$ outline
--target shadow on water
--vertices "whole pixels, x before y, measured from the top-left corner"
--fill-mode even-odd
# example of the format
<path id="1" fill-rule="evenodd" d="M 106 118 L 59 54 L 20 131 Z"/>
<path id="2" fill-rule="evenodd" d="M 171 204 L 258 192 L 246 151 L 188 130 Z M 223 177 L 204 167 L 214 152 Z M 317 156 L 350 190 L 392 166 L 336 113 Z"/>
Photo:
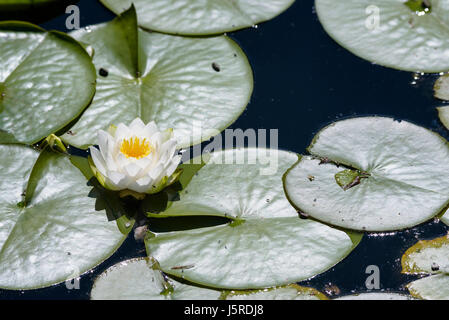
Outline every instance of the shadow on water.
<path id="1" fill-rule="evenodd" d="M 66 8 L 70 5 L 75 5 L 79 0 L 63 0 L 55 3 L 39 4 L 28 4 L 17 8 L 17 6 L 13 9 L 8 10 L 4 8 L 0 7 L 0 21 L 11 20 L 17 20 L 30 22 L 36 24 L 42 23 L 66 13 Z"/>

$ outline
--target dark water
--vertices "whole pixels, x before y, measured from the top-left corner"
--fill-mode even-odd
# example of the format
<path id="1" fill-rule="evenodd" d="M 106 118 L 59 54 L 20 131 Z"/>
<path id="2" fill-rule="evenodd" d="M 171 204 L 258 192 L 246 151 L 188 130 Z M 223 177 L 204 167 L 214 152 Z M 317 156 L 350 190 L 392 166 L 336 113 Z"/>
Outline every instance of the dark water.
<path id="1" fill-rule="evenodd" d="M 290 9 L 275 19 L 259 26 L 230 34 L 241 46 L 248 56 L 255 74 L 255 92 L 247 109 L 231 128 L 279 129 L 279 148 L 303 153 L 316 132 L 325 125 L 342 118 L 367 115 L 384 115 L 410 121 L 435 131 L 448 138 L 448 133 L 439 122 L 435 107 L 443 104 L 433 97 L 432 87 L 436 75 L 424 75 L 413 84 L 413 74 L 380 67 L 358 58 L 336 44 L 323 30 L 314 11 L 312 0 L 302 0 L 296 2 Z M 417 227 L 390 235 L 367 234 L 360 244 L 346 259 L 330 270 L 303 283 L 324 291 L 329 283 L 338 287 L 341 294 L 366 291 L 365 280 L 368 276 L 365 272 L 367 265 L 377 265 L 380 269 L 381 290 L 402 291 L 404 285 L 417 277 L 401 275 L 400 258 L 404 251 L 420 239 L 429 239 L 446 234 L 449 228 L 441 223 L 431 221 Z M 145 254 L 144 246 L 130 235 L 121 248 L 109 259 L 81 278 L 81 290 L 67 290 L 64 284 L 43 289 L 20 292 L 0 290 L 0 297 L 8 299 L 88 299 L 93 279 L 107 268 L 120 261 Z M 82 0 L 77 3 L 80 9 L 82 27 L 92 24 L 111 20 L 115 16 L 95 0 Z M 45 28 L 65 31 L 66 16 L 63 9 L 57 17 L 40 24 Z"/>

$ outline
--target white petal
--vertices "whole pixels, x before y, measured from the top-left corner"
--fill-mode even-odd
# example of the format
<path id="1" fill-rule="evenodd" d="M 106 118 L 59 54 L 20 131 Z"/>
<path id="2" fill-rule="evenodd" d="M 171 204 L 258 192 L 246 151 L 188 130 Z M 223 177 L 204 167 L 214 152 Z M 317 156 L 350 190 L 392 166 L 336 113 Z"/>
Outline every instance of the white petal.
<path id="1" fill-rule="evenodd" d="M 109 182 L 117 190 L 121 190 L 126 189 L 129 183 L 129 179 L 123 174 L 119 172 L 113 171 L 108 171 L 107 174 L 107 182 Z"/>
<path id="2" fill-rule="evenodd" d="M 157 131 L 158 133 L 158 128 L 155 123 L 154 121 L 150 121 L 152 122 L 148 123 L 142 131 L 141 134 L 144 138 L 150 139 Z"/>
<path id="3" fill-rule="evenodd" d="M 138 165 L 133 162 L 129 162 L 124 168 L 126 172 L 128 175 L 129 176 L 134 178 L 135 177 L 139 174 L 142 169 Z"/>
<path id="4" fill-rule="evenodd" d="M 104 176 L 105 176 L 107 171 L 105 162 L 99 150 L 94 147 L 91 147 L 89 148 L 91 156 L 95 166 L 100 173 Z"/>
<path id="5" fill-rule="evenodd" d="M 167 177 L 170 177 L 175 171 L 177 167 L 178 167 L 182 157 L 181 155 L 177 155 L 175 156 L 174 156 L 171 162 L 167 168 L 166 166 L 166 173 Z"/>
<path id="6" fill-rule="evenodd" d="M 131 131 L 127 126 L 122 123 L 120 123 L 117 127 L 115 137 L 114 137 L 116 141 L 120 141 L 125 138 L 131 137 L 132 135 Z"/>
<path id="7" fill-rule="evenodd" d="M 165 142 L 169 140 L 173 137 L 173 129 L 168 129 L 166 130 L 162 132 L 161 131 L 161 136 L 162 142 Z"/>
<path id="8" fill-rule="evenodd" d="M 158 163 L 157 166 L 151 169 L 148 174 L 154 181 L 154 184 L 157 184 L 162 177 L 165 172 L 165 168 L 163 164 L 162 163 Z"/>
<path id="9" fill-rule="evenodd" d="M 107 155 L 110 151 L 111 147 L 110 142 L 112 141 L 112 137 L 106 132 L 102 130 L 99 130 L 98 133 L 98 145 L 101 153 L 104 159 L 106 159 Z"/>
<path id="10" fill-rule="evenodd" d="M 176 140 L 172 139 L 162 144 L 160 152 L 161 153 L 160 160 L 160 161 L 165 163 L 169 161 L 174 155 L 176 150 L 177 143 Z"/>
<path id="11" fill-rule="evenodd" d="M 143 193 L 147 191 L 151 188 L 153 180 L 148 176 L 142 178 L 137 180 L 129 185 L 128 188 L 129 189 L 138 192 Z"/>
<path id="12" fill-rule="evenodd" d="M 134 133 L 140 132 L 141 130 L 142 132 L 145 127 L 145 124 L 143 122 L 140 118 L 137 118 L 133 120 L 129 126 L 129 129 Z"/>

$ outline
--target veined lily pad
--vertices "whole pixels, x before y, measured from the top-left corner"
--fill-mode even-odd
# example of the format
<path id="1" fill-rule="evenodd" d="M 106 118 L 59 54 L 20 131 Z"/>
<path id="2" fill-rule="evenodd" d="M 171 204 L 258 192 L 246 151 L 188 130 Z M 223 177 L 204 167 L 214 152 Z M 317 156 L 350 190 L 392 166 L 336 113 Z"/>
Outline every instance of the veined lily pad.
<path id="1" fill-rule="evenodd" d="M 369 293 L 365 293 L 350 295 L 344 296 L 334 299 L 335 300 L 413 300 L 413 297 L 407 295 L 395 293 L 383 292 L 367 292 Z"/>
<path id="2" fill-rule="evenodd" d="M 147 259 L 143 258 L 138 258 L 125 261 L 111 267 L 100 275 L 95 281 L 94 285 L 91 292 L 91 299 L 96 300 L 215 300 L 219 299 L 221 295 L 220 291 L 208 289 L 187 285 L 171 279 L 165 279 L 163 274 Z"/>
<path id="3" fill-rule="evenodd" d="M 201 168 L 179 194 L 180 200 L 170 203 L 168 209 L 158 216 L 188 216 L 199 215 L 220 216 L 230 218 L 232 222 L 222 225 L 185 231 L 161 233 L 146 238 L 147 254 L 157 259 L 164 272 L 207 286 L 234 289 L 254 289 L 288 284 L 309 278 L 326 270 L 344 258 L 360 242 L 361 234 L 349 234 L 314 221 L 301 219 L 295 209 L 291 207 L 282 190 L 282 175 L 297 159 L 297 155 L 290 152 L 249 148 L 251 149 L 229 150 L 212 153 L 209 162 Z M 262 175 L 265 171 L 271 165 L 270 175 Z"/>
<path id="4" fill-rule="evenodd" d="M 449 27 L 449 0 L 316 0 L 315 5 L 318 16 L 324 28 L 333 39 L 350 51 L 358 56 L 374 63 L 393 68 L 410 71 L 433 72 L 449 71 Z"/>
<path id="5" fill-rule="evenodd" d="M 71 38 L 64 34 L 56 31 L 48 32 L 34 25 L 23 22 L 0 22 L 0 88 L 0 142 L 5 143 L 17 142 L 29 144 L 34 143 L 64 127 L 80 114 L 90 102 L 95 92 L 95 71 L 90 57 L 81 45 Z"/>
<path id="6" fill-rule="evenodd" d="M 449 236 L 445 236 L 431 240 L 421 240 L 405 252 L 402 258 L 402 273 L 413 273 L 411 274 L 420 273 L 442 273 L 440 272 L 449 273 Z"/>
<path id="7" fill-rule="evenodd" d="M 146 32 L 138 29 L 134 8 L 132 8 L 109 23 L 91 27 L 72 33 L 76 39 L 92 45 L 95 50 L 94 63 L 100 75 L 98 79 L 96 95 L 91 105 L 72 129 L 70 134 L 63 135 L 65 141 L 75 146 L 84 148 L 96 142 L 96 134 L 99 129 L 106 129 L 112 124 L 129 123 L 138 116 L 145 122 L 155 121 L 161 130 L 173 128 L 180 148 L 196 144 L 215 135 L 235 121 L 245 108 L 250 98 L 253 86 L 252 72 L 246 57 L 236 43 L 224 36 L 209 38 L 187 38 Z"/>
<path id="8" fill-rule="evenodd" d="M 235 300 L 326 300 L 327 296 L 312 288 L 302 287 L 294 284 L 283 287 L 248 291 L 223 291 L 186 284 L 166 277 L 162 273 L 154 262 L 146 258 L 136 258 L 119 263 L 111 267 L 101 274 L 95 281 L 91 293 L 91 299 L 96 300 L 219 300 L 217 299 Z"/>
<path id="9" fill-rule="evenodd" d="M 44 151 L 38 158 L 38 152 L 24 146 L 8 145 L 0 145 L 0 226 L 0 287 L 10 289 L 28 289 L 44 287 L 69 279 L 77 277 L 84 272 L 94 267 L 112 254 L 126 237 L 120 232 L 115 222 L 108 222 L 104 210 L 95 211 L 95 199 L 88 196 L 92 188 L 88 186 L 86 178 L 70 161 L 67 157 Z"/>
<path id="10" fill-rule="evenodd" d="M 449 197 L 449 148 L 446 140 L 432 132 L 405 121 L 399 122 L 390 118 L 376 117 L 365 117 L 345 120 L 334 123 L 319 132 L 308 149 L 313 156 L 304 156 L 284 176 L 284 188 L 292 204 L 300 210 L 319 220 L 333 225 L 356 230 L 377 231 L 398 230 L 414 226 L 435 216 L 446 207 Z M 358 173 L 358 181 L 354 180 L 346 189 L 336 182 L 336 175 L 348 169 Z"/>
<path id="11" fill-rule="evenodd" d="M 272 0 L 268 1 L 246 0 L 235 0 L 229 1 L 213 0 L 100 0 L 103 4 L 116 14 L 119 14 L 129 8 L 132 3 L 136 6 L 137 13 L 139 18 L 139 25 L 145 28 L 166 33 L 190 35 L 199 35 L 223 33 L 249 27 L 256 24 L 273 18 L 281 13 L 293 4 L 294 0 Z"/>

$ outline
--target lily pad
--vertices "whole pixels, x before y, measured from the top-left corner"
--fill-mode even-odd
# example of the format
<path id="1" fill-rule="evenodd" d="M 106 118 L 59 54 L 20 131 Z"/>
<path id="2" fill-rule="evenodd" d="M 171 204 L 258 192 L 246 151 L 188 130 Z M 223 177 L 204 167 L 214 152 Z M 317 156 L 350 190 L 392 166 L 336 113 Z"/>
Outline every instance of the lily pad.
<path id="1" fill-rule="evenodd" d="M 135 12 L 132 8 L 111 22 L 82 29 L 71 34 L 79 41 L 90 44 L 95 50 L 94 63 L 100 76 L 97 81 L 97 91 L 93 102 L 69 133 L 62 137 L 65 141 L 75 146 L 84 148 L 96 142 L 96 134 L 99 129 L 106 129 L 112 124 L 129 123 L 138 116 L 145 122 L 155 121 L 161 130 L 173 128 L 180 147 L 186 147 L 208 139 L 227 127 L 236 120 L 246 107 L 251 95 L 253 87 L 252 71 L 245 55 L 235 42 L 224 36 L 208 38 L 187 38 L 147 32 L 138 29 Z"/>
<path id="2" fill-rule="evenodd" d="M 162 273 L 147 259 L 143 258 L 126 260 L 111 267 L 104 272 L 96 279 L 91 292 L 91 299 L 96 300 L 215 300 L 219 299 L 221 295 L 220 291 L 203 288 L 184 284 L 171 279 L 166 279 Z"/>
<path id="3" fill-rule="evenodd" d="M 402 273 L 411 274 L 433 274 L 430 276 L 411 282 L 407 286 L 412 296 L 420 299 L 441 300 L 445 300 L 449 299 L 449 292 L 448 288 L 449 282 L 449 261 L 448 257 L 449 249 L 449 235 L 429 240 L 421 240 L 407 250 L 402 257 Z"/>
<path id="4" fill-rule="evenodd" d="M 363 293 L 343 296 L 335 299 L 333 300 L 413 300 L 413 297 L 406 295 L 397 293 L 381 292 L 370 292 L 366 293 Z"/>
<path id="5" fill-rule="evenodd" d="M 303 287 L 294 284 L 283 287 L 248 291 L 223 291 L 186 284 L 167 277 L 158 269 L 157 265 L 154 261 L 147 258 L 137 258 L 121 262 L 111 267 L 98 276 L 94 283 L 91 293 L 91 299 L 96 300 L 224 300 L 312 300 L 327 300 L 326 296 L 313 288 Z"/>
<path id="6" fill-rule="evenodd" d="M 32 144 L 51 134 L 63 128 L 82 113 L 93 97 L 95 90 L 95 70 L 92 64 L 91 58 L 80 44 L 65 34 L 54 31 L 48 32 L 34 25 L 23 22 L 0 22 L 0 78 L 0 143 L 18 142 Z"/>
<path id="7" fill-rule="evenodd" d="M 439 117 L 440 120 L 447 129 L 449 129 L 449 107 L 439 107 L 437 108 Z"/>
<path id="8" fill-rule="evenodd" d="M 288 197 L 295 207 L 316 219 L 333 225 L 354 230 L 373 231 L 397 230 L 411 227 L 426 221 L 440 213 L 446 206 L 449 200 L 449 148 L 446 140 L 433 132 L 405 121 L 396 121 L 390 118 L 378 117 L 363 117 L 336 122 L 318 132 L 308 150 L 313 156 L 303 156 L 284 176 L 284 187 Z M 342 188 L 336 181 L 336 176 L 348 169 L 358 172 L 359 180 L 348 188 Z"/>
<path id="9" fill-rule="evenodd" d="M 226 295 L 226 300 L 328 300 L 328 298 L 322 293 L 313 288 L 304 287 L 294 284 L 282 287 L 272 288 L 260 290 L 244 291 L 232 291 Z"/>
<path id="10" fill-rule="evenodd" d="M 123 241 L 125 237 L 118 229 L 116 222 L 108 222 L 104 210 L 95 211 L 95 199 L 88 196 L 92 188 L 88 186 L 86 178 L 70 161 L 68 157 L 45 151 L 41 154 L 27 147 L 12 145 L 0 145 L 0 255 L 0 287 L 8 289 L 30 289 L 44 287 L 76 277 L 97 265 L 111 255 Z"/>
<path id="11" fill-rule="evenodd" d="M 411 295 L 419 299 L 434 300 L 449 300 L 449 276 L 446 274 L 437 274 L 417 280 L 406 285 Z"/>
<path id="12" fill-rule="evenodd" d="M 449 71 L 449 61 L 447 57 L 449 53 L 449 0 L 408 0 L 315 0 L 315 6 L 319 19 L 327 33 L 338 43 L 356 55 L 371 62 L 392 68 L 409 71 L 433 72 Z"/>
<path id="13" fill-rule="evenodd" d="M 422 240 L 417 243 L 406 251 L 402 257 L 402 273 L 414 274 L 419 273 L 423 273 L 427 274 L 434 273 L 449 273 L 449 236 L 448 235 L 431 240 Z"/>
<path id="14" fill-rule="evenodd" d="M 233 220 L 227 224 L 191 230 L 160 233 L 146 237 L 147 254 L 156 258 L 164 272 L 206 286 L 233 289 L 254 289 L 278 286 L 292 283 L 309 278 L 328 269 L 344 258 L 361 241 L 361 234 L 349 234 L 314 221 L 301 219 L 295 209 L 291 207 L 282 190 L 282 175 L 298 158 L 296 154 L 283 151 L 250 148 L 221 151 L 212 153 L 208 162 L 197 173 L 179 194 L 179 200 L 171 202 L 167 210 L 155 217 L 180 216 L 220 216 Z M 265 171 L 271 164 L 271 172 Z"/>
<path id="15" fill-rule="evenodd" d="M 440 76 L 436 81 L 434 85 L 434 93 L 435 97 L 442 100 L 449 101 L 449 74 L 445 74 L 445 75 Z"/>
<path id="16" fill-rule="evenodd" d="M 293 4 L 294 0 L 274 0 L 268 1 L 246 0 L 234 0 L 230 1 L 214 0 L 202 0 L 198 1 L 186 0 L 153 0 L 149 1 L 143 0 L 100 0 L 103 4 L 116 14 L 119 14 L 129 8 L 132 3 L 136 6 L 137 13 L 139 18 L 139 25 L 145 28 L 165 33 L 189 35 L 201 35 L 222 33 L 236 30 L 252 26 L 258 23 L 269 20 L 278 15 L 288 8 Z"/>

